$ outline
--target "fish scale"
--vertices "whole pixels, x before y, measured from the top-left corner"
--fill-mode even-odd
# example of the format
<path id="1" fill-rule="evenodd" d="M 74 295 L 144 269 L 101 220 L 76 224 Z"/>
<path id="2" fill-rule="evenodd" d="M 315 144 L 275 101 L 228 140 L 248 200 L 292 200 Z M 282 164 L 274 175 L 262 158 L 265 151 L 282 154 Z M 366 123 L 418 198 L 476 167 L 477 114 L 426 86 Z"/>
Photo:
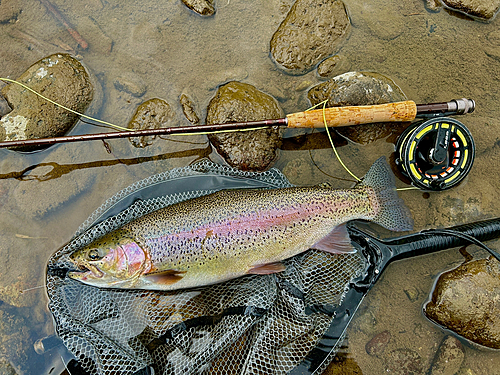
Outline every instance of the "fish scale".
<path id="1" fill-rule="evenodd" d="M 82 268 L 88 268 L 87 272 L 72 273 L 70 276 L 88 284 L 100 286 L 162 290 L 170 290 L 208 285 L 248 274 L 267 274 L 283 271 L 281 261 L 312 248 L 334 253 L 353 251 L 344 225 L 348 220 L 359 219 L 371 220 L 393 230 L 409 230 L 412 224 L 408 210 L 395 191 L 393 174 L 384 159 L 379 159 L 370 169 L 362 182 L 351 189 L 336 189 L 321 187 L 298 187 L 264 190 L 225 190 L 169 206 L 135 220 L 97 241 L 74 253 L 70 258 Z M 112 261 L 113 254 L 129 256 L 130 267 Z M 140 268 L 141 255 L 144 259 Z"/>

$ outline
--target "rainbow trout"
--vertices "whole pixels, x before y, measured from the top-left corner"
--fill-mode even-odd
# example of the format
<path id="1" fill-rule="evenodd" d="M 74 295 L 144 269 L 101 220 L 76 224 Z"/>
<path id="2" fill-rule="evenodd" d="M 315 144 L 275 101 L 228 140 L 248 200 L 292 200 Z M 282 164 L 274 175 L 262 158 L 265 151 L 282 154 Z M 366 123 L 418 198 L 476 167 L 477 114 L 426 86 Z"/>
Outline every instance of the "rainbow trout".
<path id="1" fill-rule="evenodd" d="M 336 189 L 321 187 L 297 187 L 267 190 L 225 190 L 172 205 L 148 214 L 130 222 L 71 254 L 70 258 L 81 271 L 70 272 L 69 276 L 86 284 L 101 287 L 158 290 L 171 290 L 204 286 L 249 274 L 268 274 L 283 271 L 284 266 L 281 261 L 312 248 L 332 253 L 354 252 L 344 223 L 350 220 L 359 219 L 370 220 L 390 230 L 403 231 L 412 230 L 412 220 L 409 211 L 396 193 L 393 174 L 384 158 L 380 158 L 372 166 L 362 181 L 350 189 Z"/>

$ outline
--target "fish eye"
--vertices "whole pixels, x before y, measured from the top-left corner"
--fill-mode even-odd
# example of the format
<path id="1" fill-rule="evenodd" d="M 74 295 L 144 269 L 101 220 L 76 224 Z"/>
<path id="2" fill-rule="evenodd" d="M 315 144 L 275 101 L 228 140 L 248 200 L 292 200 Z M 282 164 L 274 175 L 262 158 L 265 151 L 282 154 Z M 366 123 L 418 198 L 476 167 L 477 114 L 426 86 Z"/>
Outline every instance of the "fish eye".
<path id="1" fill-rule="evenodd" d="M 102 258 L 99 253 L 98 249 L 91 249 L 88 253 L 88 259 L 93 261 L 98 260 L 100 260 Z"/>

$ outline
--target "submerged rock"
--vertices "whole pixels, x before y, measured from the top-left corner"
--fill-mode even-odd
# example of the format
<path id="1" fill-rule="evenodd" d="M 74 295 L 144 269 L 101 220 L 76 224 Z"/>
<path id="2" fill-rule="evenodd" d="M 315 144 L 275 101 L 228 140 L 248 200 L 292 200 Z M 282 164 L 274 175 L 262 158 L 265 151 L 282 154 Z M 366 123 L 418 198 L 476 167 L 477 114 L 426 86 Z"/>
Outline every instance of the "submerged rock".
<path id="1" fill-rule="evenodd" d="M 0 95 L 0 118 L 9 113 L 13 110 L 12 109 L 9 105 L 8 103 L 2 95 Z"/>
<path id="2" fill-rule="evenodd" d="M 13 309 L 3 307 L 0 311 L 0 369 L 5 370 L 5 374 L 14 374 L 18 371 L 13 371 L 15 366 L 20 373 L 25 373 L 27 365 L 29 362 L 29 355 L 32 343 L 30 339 L 30 333 L 28 327 L 27 321 L 23 318 Z"/>
<path id="3" fill-rule="evenodd" d="M 373 337 L 365 346 L 365 349 L 368 354 L 372 355 L 377 356 L 383 353 L 391 338 L 391 334 L 388 330 L 384 330 L 386 331 L 381 332 Z"/>
<path id="4" fill-rule="evenodd" d="M 128 72 L 123 74 L 119 77 L 113 82 L 114 86 L 117 90 L 125 92 L 133 96 L 138 98 L 144 95 L 147 89 L 146 85 L 142 79 L 136 73 Z"/>
<path id="5" fill-rule="evenodd" d="M 16 21 L 18 17 L 22 10 L 22 5 L 19 1 L 15 0 L 4 0 L 0 2 L 0 24 L 2 24 Z"/>
<path id="6" fill-rule="evenodd" d="M 334 54 L 339 47 L 350 27 L 350 23 L 344 3 L 340 0 L 297 0 L 271 39 L 270 46 L 272 56 L 277 63 L 285 68 L 301 73 L 311 70 L 315 65 L 325 58 Z"/>
<path id="7" fill-rule="evenodd" d="M 215 9 L 213 4 L 213 0 L 182 0 L 183 3 L 190 9 L 199 14 L 203 16 L 211 16 L 215 13 Z"/>
<path id="8" fill-rule="evenodd" d="M 422 360 L 419 354 L 413 350 L 407 349 L 401 348 L 403 349 L 397 349 L 390 352 L 386 360 L 385 368 L 387 373 L 394 375 L 424 375 L 423 369 Z"/>
<path id="9" fill-rule="evenodd" d="M 1 92 L 13 110 L 0 119 L 0 140 L 19 140 L 60 136 L 64 135 L 78 120 L 78 116 L 49 102 L 17 84 L 12 83 L 4 87 Z M 67 54 L 55 54 L 40 60 L 27 69 L 17 80 L 54 101 L 80 113 L 85 112 L 93 97 L 93 88 L 88 74 L 80 62 Z M 24 152 L 30 149 L 22 148 Z"/>
<path id="10" fill-rule="evenodd" d="M 329 365 L 324 371 L 321 375 L 363 375 L 362 370 L 353 358 L 342 355 L 337 354 L 333 359 Z"/>
<path id="11" fill-rule="evenodd" d="M 167 123 L 173 118 L 173 112 L 168 103 L 163 100 L 158 98 L 154 98 L 146 101 L 139 106 L 128 125 L 129 129 L 141 130 L 150 129 L 157 129 L 163 127 L 167 127 Z M 129 138 L 130 142 L 136 147 L 143 148 L 151 144 L 156 136 L 144 136 L 142 137 L 134 137 Z"/>
<path id="12" fill-rule="evenodd" d="M 393 102 L 403 101 L 407 99 L 405 95 L 396 83 L 389 78 L 377 73 L 369 72 L 349 72 L 335 77 L 328 81 L 321 83 L 309 90 L 308 97 L 312 104 L 315 105 L 327 99 L 327 107 L 383 104 Z M 392 123 L 377 123 L 335 128 L 337 132 L 351 141 L 362 144 L 367 144 L 375 140 L 386 137 L 394 133 L 400 132 L 408 124 Z"/>
<path id="13" fill-rule="evenodd" d="M 317 73 L 319 77 L 326 78 L 330 78 L 334 76 L 335 72 L 339 73 L 343 70 L 345 73 L 348 63 L 345 57 L 338 55 L 334 55 L 324 60 L 318 65 L 317 69 Z"/>
<path id="14" fill-rule="evenodd" d="M 252 85 L 236 82 L 231 82 L 220 87 L 208 105 L 206 124 L 220 124 L 232 122 L 240 122 L 282 118 L 284 113 L 274 98 L 258 90 Z M 280 131 L 278 127 L 274 127 L 260 130 L 213 134 L 209 135 L 209 139 L 221 156 L 232 166 L 242 170 L 257 171 L 266 169 L 277 156 L 277 150 L 281 142 Z"/>
<path id="15" fill-rule="evenodd" d="M 431 375 L 455 375 L 459 370 L 464 360 L 465 356 L 464 350 L 462 345 L 458 339 L 452 336 L 446 336 L 442 342 L 437 352 L 432 365 L 428 374 Z"/>
<path id="16" fill-rule="evenodd" d="M 186 118 L 191 123 L 195 125 L 199 123 L 199 118 L 195 110 L 194 105 L 192 101 L 187 95 L 183 93 L 180 97 L 180 103 L 184 114 Z"/>
<path id="17" fill-rule="evenodd" d="M 424 308 L 424 312 L 428 318 L 450 330 L 478 344 L 493 348 L 500 349 L 500 264 L 495 258 L 489 258 L 470 261 L 466 260 L 463 264 L 456 268 L 440 275 L 437 281 L 430 300 Z"/>
<path id="18" fill-rule="evenodd" d="M 479 18 L 483 20 L 488 21 L 492 20 L 498 11 L 500 7 L 500 0 L 442 0 L 443 4 L 447 7 L 453 10 L 466 14 L 470 16 Z"/>

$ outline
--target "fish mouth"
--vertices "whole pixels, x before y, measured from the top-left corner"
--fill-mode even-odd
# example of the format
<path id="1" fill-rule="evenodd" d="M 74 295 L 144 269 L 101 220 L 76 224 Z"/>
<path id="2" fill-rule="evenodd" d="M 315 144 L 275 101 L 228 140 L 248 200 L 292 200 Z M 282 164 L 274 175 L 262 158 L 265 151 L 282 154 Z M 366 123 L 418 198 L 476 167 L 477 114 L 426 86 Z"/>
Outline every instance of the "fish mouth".
<path id="1" fill-rule="evenodd" d="M 76 264 L 77 268 L 81 271 L 77 271 L 69 272 L 69 276 L 74 279 L 84 280 L 91 279 L 102 278 L 104 274 L 99 268 L 91 264 L 88 263 L 84 264 Z"/>

